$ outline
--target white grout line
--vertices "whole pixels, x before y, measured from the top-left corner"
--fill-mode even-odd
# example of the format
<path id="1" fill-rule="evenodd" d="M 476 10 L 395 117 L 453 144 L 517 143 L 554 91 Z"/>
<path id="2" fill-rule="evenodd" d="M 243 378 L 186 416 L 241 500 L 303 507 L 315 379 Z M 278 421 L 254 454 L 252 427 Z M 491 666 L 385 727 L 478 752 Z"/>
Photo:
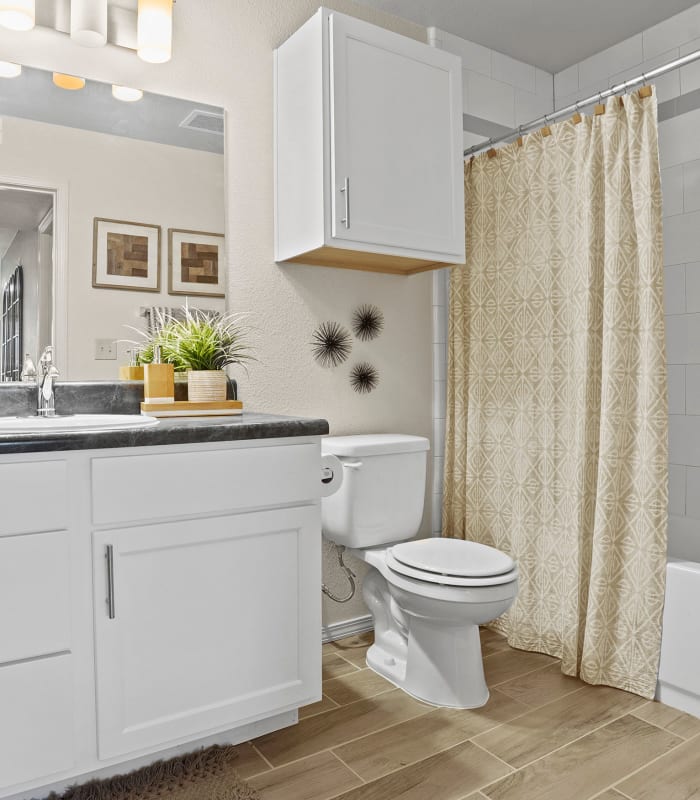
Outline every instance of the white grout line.
<path id="1" fill-rule="evenodd" d="M 509 771 L 509 775 L 519 770 L 518 769 L 484 747 L 475 742 L 473 739 L 469 739 L 470 743 L 485 753 L 499 761 L 507 767 Z M 484 786 L 490 785 L 494 783 L 494 780 L 490 780 L 488 783 L 483 785 Z M 504 777 L 508 777 L 505 775 L 495 780 L 500 780 Z"/>
<path id="2" fill-rule="evenodd" d="M 364 784 L 368 782 L 348 764 L 333 750 L 328 751 L 345 767 L 358 778 L 362 782 L 360 783 Z"/>
<path id="3" fill-rule="evenodd" d="M 646 763 L 642 765 L 637 769 L 621 778 L 609 788 L 613 788 L 625 797 L 629 797 L 626 793 L 622 792 L 617 786 L 674 752 L 681 746 L 694 739 L 685 740 L 677 735 L 672 733 L 666 729 L 644 720 L 640 720 L 678 739 L 678 743 L 668 750 L 665 751 Z M 634 800 L 632 797 L 630 800 Z"/>
<path id="4" fill-rule="evenodd" d="M 250 743 L 253 749 L 262 759 L 268 766 L 268 770 L 263 770 L 259 773 L 255 773 L 255 775 L 263 774 L 271 769 L 274 769 L 274 767 L 268 759 L 264 755 L 255 745 L 252 740 Z M 251 775 L 247 777 L 254 777 Z"/>

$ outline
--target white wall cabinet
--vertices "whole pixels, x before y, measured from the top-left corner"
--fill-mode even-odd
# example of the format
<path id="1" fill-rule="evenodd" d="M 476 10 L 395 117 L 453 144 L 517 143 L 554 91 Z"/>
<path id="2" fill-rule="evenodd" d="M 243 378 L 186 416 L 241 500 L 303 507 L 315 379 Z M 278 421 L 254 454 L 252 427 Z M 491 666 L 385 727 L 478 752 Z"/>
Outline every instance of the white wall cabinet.
<path id="1" fill-rule="evenodd" d="M 464 215 L 461 62 L 458 57 L 362 21 L 322 8 L 275 52 L 276 260 L 406 274 L 464 262 Z"/>
<path id="2" fill-rule="evenodd" d="M 0 524 L 0 798 L 28 798 L 49 793 L 95 771 L 124 772 L 152 755 L 191 749 L 203 741 L 242 741 L 295 722 L 298 707 L 321 699 L 321 613 L 320 438 L 304 437 L 191 445 L 0 456 L 0 500 L 5 508 L 29 508 L 28 514 L 9 513 Z M 37 490 L 52 502 L 35 503 Z"/>

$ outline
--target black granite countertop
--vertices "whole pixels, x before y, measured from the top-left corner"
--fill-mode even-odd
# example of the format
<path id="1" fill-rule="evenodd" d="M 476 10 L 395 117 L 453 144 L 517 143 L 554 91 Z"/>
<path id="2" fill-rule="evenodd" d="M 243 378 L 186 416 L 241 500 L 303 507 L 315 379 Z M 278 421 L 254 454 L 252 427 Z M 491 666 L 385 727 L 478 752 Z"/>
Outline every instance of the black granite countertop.
<path id="1" fill-rule="evenodd" d="M 0 435 L 0 454 L 190 444 L 317 435 L 323 435 L 329 432 L 328 422 L 323 419 L 311 419 L 243 411 L 241 416 L 160 418 L 157 425 L 142 428 L 84 432 L 74 431 Z M 56 409 L 59 414 L 87 414 L 92 413 L 139 414 L 143 391 L 143 382 L 87 382 L 83 383 L 59 383 L 56 387 Z M 34 385 L 10 384 L 0 387 L 0 416 L 17 416 L 30 415 L 36 413 L 36 389 Z"/>
<path id="2" fill-rule="evenodd" d="M 78 432 L 74 431 L 0 435 L 0 454 L 151 446 L 174 445 L 317 435 L 327 434 L 329 429 L 327 421 L 323 419 L 311 419 L 250 412 L 244 412 L 241 416 L 188 418 L 163 418 L 155 425 L 144 428 L 103 431 Z"/>

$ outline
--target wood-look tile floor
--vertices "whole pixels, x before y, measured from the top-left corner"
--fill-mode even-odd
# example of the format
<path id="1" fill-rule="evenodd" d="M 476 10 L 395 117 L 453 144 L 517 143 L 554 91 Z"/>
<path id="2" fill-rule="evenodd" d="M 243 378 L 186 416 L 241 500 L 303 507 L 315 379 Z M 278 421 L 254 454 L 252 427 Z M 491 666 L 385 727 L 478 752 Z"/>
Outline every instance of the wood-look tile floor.
<path id="1" fill-rule="evenodd" d="M 300 710 L 300 723 L 239 746 L 238 771 L 268 800 L 534 800 L 700 800 L 700 719 L 616 689 L 590 686 L 561 674 L 558 661 L 547 656 L 514 650 L 498 634 L 482 629 L 484 666 L 492 697 L 484 708 L 468 711 L 432 708 L 408 696 L 365 667 L 365 653 L 371 642 L 369 636 L 354 637 L 323 646 L 323 700 Z"/>

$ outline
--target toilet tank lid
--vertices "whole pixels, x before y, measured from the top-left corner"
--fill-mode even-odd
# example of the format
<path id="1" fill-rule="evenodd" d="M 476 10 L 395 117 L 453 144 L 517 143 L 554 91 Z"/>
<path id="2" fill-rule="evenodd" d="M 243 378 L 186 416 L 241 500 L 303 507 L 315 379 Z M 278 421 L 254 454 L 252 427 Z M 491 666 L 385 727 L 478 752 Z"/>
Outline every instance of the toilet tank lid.
<path id="1" fill-rule="evenodd" d="M 353 457 L 427 451 L 430 449 L 430 443 L 427 438 L 419 436 L 396 434 L 363 434 L 361 435 L 337 436 L 330 436 L 322 439 L 322 453 L 340 456 Z"/>

